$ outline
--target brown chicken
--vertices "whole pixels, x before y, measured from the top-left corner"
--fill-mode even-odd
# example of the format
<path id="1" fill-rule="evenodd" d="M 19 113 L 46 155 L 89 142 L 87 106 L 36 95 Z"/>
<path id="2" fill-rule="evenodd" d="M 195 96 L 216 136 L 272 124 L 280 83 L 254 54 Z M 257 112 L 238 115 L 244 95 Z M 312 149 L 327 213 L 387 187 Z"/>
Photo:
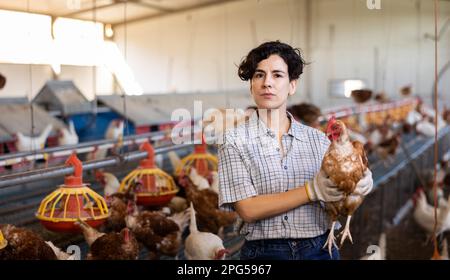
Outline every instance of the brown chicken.
<path id="1" fill-rule="evenodd" d="M 444 107 L 444 111 L 443 109 L 442 117 L 445 122 L 450 125 L 450 109 L 448 109 L 445 105 Z"/>
<path id="2" fill-rule="evenodd" d="M 43 239 L 38 235 L 30 230 L 16 227 L 10 224 L 0 225 L 0 230 L 4 238 L 0 245 L 0 260 L 57 260 L 57 258 L 51 247 L 47 245 Z"/>
<path id="3" fill-rule="evenodd" d="M 401 134 L 396 132 L 393 136 L 379 143 L 377 147 L 375 148 L 378 155 L 385 165 L 386 166 L 385 160 L 386 161 L 387 160 L 392 161 L 396 154 L 400 145 L 401 138 Z"/>
<path id="4" fill-rule="evenodd" d="M 180 230 L 179 226 L 172 220 L 167 218 L 164 214 L 154 211 L 145 211 L 139 212 L 135 203 L 130 202 L 128 206 L 128 214 L 125 219 L 127 227 L 130 228 L 135 235 L 138 241 L 142 243 L 148 249 L 150 259 L 156 259 L 160 256 L 158 251 L 160 244 L 166 236 Z"/>
<path id="5" fill-rule="evenodd" d="M 291 112 L 295 119 L 296 119 L 304 124 L 315 128 L 319 128 L 320 126 L 319 118 L 322 114 L 319 108 L 316 106 L 312 104 L 308 103 L 299 103 L 301 104 L 294 105 L 289 108 L 288 111 Z"/>
<path id="6" fill-rule="evenodd" d="M 182 244 L 182 234 L 189 224 L 190 211 L 186 210 L 185 211 L 173 214 L 167 218 L 175 222 L 178 226 L 180 230 L 170 233 L 163 238 L 159 244 L 158 251 L 163 254 L 169 256 L 176 257 Z"/>
<path id="7" fill-rule="evenodd" d="M 218 194 L 213 191 L 209 189 L 198 190 L 196 186 L 192 182 L 189 178 L 187 178 L 185 187 L 186 195 L 188 201 L 193 203 L 196 210 L 196 216 L 198 223 L 199 230 L 221 235 L 224 227 L 232 225 L 237 219 L 237 214 L 234 212 L 230 212 L 222 211 L 218 209 Z"/>
<path id="8" fill-rule="evenodd" d="M 77 224 L 81 227 L 84 237 L 90 248 L 87 258 L 89 260 L 137 260 L 139 255 L 139 246 L 137 240 L 127 227 L 122 229 L 120 233 L 109 233 L 107 234 L 99 232 L 83 221 L 78 220 Z"/>
<path id="9" fill-rule="evenodd" d="M 125 218 L 127 214 L 127 205 L 124 201 L 125 199 L 121 197 L 122 193 L 118 193 L 107 197 L 106 200 L 110 213 L 110 215 L 107 219 L 104 225 L 104 231 L 108 232 L 112 231 L 116 232 L 120 232 L 124 228 L 126 227 Z"/>
<path id="10" fill-rule="evenodd" d="M 328 245 L 328 249 L 331 256 L 331 250 L 333 245 L 337 247 L 335 243 L 334 228 L 339 216 L 346 216 L 347 220 L 344 230 L 342 231 L 341 246 L 347 237 L 353 242 L 350 232 L 350 221 L 354 212 L 363 201 L 363 196 L 355 192 L 356 185 L 363 177 L 364 173 L 368 167 L 368 161 L 362 144 L 358 141 L 350 142 L 345 124 L 341 120 L 336 120 L 333 116 L 328 123 L 326 133 L 331 142 L 322 162 L 322 169 L 329 178 L 336 184 L 337 188 L 343 191 L 345 196 L 343 200 L 335 202 L 329 202 L 325 204 L 326 210 L 332 221 L 332 225 L 328 239 L 324 247 Z"/>

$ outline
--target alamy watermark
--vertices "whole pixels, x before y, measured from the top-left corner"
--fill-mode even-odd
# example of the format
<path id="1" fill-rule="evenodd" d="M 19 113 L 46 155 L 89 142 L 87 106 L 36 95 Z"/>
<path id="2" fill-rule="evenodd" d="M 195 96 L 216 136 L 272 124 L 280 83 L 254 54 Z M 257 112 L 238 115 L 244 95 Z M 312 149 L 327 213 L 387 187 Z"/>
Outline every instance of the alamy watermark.
<path id="1" fill-rule="evenodd" d="M 373 10 L 375 9 L 380 10 L 381 8 L 381 0 L 366 0 L 366 4 L 368 9 Z"/>
<path id="2" fill-rule="evenodd" d="M 235 109 L 231 108 L 225 109 L 209 108 L 203 112 L 203 101 L 194 101 L 194 105 L 193 116 L 189 110 L 182 108 L 175 109 L 172 113 L 170 121 L 178 123 L 173 128 L 171 134 L 172 143 L 177 145 L 184 144 L 201 144 L 204 139 L 207 144 L 223 144 L 225 140 L 224 134 L 228 131 L 234 129 L 241 125 L 252 117 L 256 113 L 254 109 L 249 109 L 245 110 L 238 108 Z M 254 122 L 253 127 L 255 128 L 254 133 L 264 133 L 271 136 L 275 135 L 279 135 L 280 129 L 280 113 L 279 109 L 258 109 L 258 118 L 264 120 L 264 124 L 258 120 Z M 248 139 L 239 138 L 238 141 L 245 141 Z"/>

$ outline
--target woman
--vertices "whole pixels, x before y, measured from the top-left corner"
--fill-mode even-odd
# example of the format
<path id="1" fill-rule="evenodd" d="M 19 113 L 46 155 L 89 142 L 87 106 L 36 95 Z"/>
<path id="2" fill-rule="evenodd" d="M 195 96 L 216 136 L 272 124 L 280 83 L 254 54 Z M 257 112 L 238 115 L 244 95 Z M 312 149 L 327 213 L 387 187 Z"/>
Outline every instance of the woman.
<path id="1" fill-rule="evenodd" d="M 221 208 L 227 210 L 235 210 L 244 222 L 241 232 L 246 240 L 241 250 L 241 259 L 331 259 L 339 259 L 338 249 L 334 248 L 330 257 L 328 250 L 322 248 L 326 241 L 330 222 L 320 202 L 338 201 L 344 196 L 320 170 L 322 159 L 330 143 L 325 134 L 313 128 L 300 124 L 286 110 L 288 97 L 294 94 L 305 63 L 298 50 L 278 41 L 265 43 L 250 51 L 239 67 L 239 76 L 242 80 L 250 81 L 250 91 L 256 104 L 257 109 L 244 124 L 226 132 L 223 144 L 219 146 L 219 182 L 220 187 L 219 202 Z M 371 172 L 369 170 L 358 184 L 359 192 L 365 195 L 370 192 L 373 184 Z"/>

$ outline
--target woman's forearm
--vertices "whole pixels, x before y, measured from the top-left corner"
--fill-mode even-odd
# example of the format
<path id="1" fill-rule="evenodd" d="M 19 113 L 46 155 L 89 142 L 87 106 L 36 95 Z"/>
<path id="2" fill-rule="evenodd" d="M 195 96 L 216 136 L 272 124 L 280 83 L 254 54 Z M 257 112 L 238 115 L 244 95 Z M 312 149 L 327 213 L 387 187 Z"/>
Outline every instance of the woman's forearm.
<path id="1" fill-rule="evenodd" d="M 307 195 L 305 187 L 303 186 L 281 193 L 261 195 L 242 200 L 235 203 L 235 209 L 242 219 L 246 222 L 252 222 L 281 214 L 289 211 L 299 206 L 310 202 Z"/>

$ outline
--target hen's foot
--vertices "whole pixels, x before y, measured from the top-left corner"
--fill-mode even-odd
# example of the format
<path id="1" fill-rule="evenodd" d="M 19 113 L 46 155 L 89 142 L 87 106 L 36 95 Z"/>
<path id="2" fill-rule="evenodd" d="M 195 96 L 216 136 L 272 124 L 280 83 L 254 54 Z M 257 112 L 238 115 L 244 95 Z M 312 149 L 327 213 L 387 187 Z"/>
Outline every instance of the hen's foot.
<path id="1" fill-rule="evenodd" d="M 341 232 L 342 236 L 340 243 L 340 246 L 342 246 L 344 242 L 347 238 L 347 236 L 352 244 L 353 242 L 352 237 L 350 231 L 350 224 L 351 216 L 348 216 L 347 219 L 346 224 L 343 231 Z"/>
<path id="2" fill-rule="evenodd" d="M 324 245 L 323 248 L 324 248 L 328 247 L 328 251 L 331 258 L 332 258 L 332 249 L 334 245 L 337 249 L 338 248 L 336 244 L 336 239 L 334 235 L 334 227 L 336 223 L 335 220 L 332 224 L 329 235 L 328 236 L 327 240 Z"/>

